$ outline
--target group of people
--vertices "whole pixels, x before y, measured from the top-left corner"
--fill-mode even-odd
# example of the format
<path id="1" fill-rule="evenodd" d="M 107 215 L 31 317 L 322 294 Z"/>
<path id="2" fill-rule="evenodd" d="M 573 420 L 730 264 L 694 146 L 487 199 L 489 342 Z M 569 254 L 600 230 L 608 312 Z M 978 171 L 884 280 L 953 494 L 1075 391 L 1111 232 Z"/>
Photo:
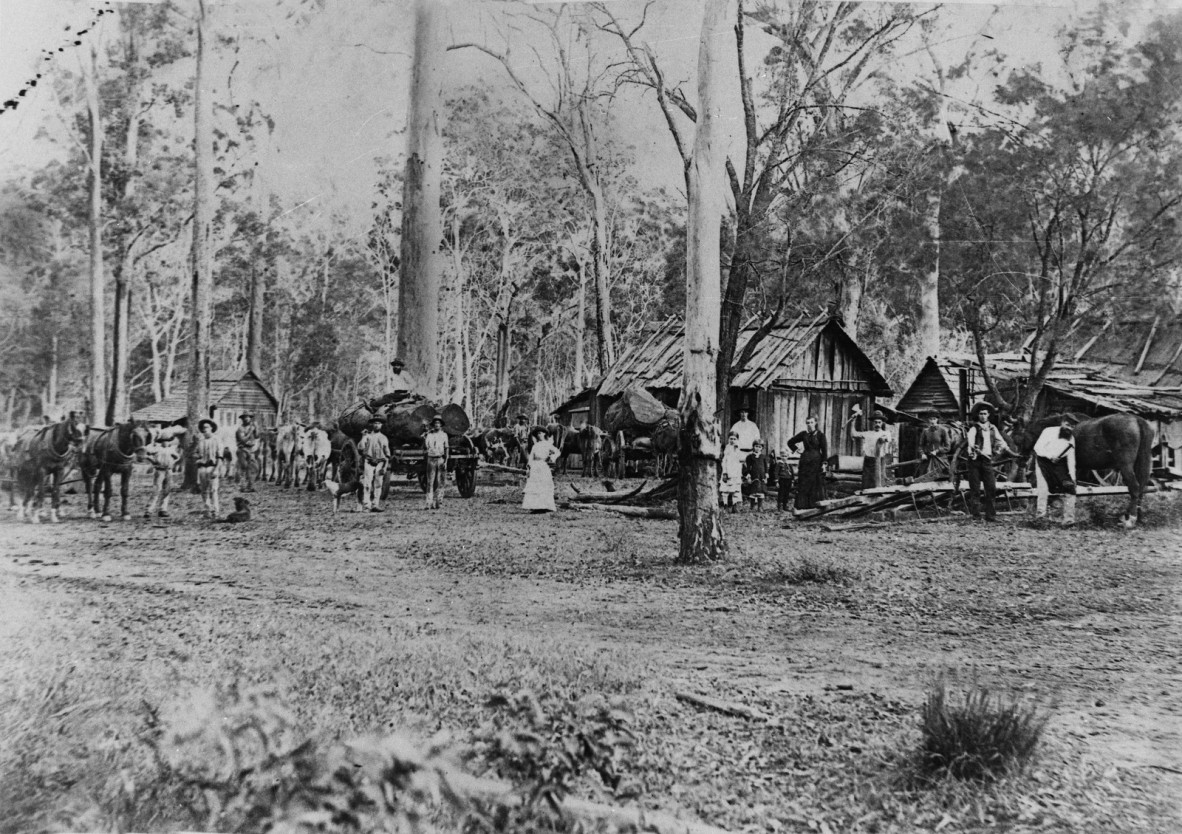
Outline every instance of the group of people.
<path id="1" fill-rule="evenodd" d="M 198 485 L 202 496 L 205 516 L 209 518 L 217 518 L 220 507 L 220 466 L 226 451 L 218 434 L 218 424 L 210 418 L 204 418 L 197 423 L 198 437 L 194 448 Z M 241 492 L 255 492 L 254 481 L 257 471 L 260 434 L 252 413 L 245 413 L 240 416 L 240 423 L 235 432 L 236 459 L 239 474 L 246 480 Z M 161 505 L 157 513 L 167 516 L 167 510 Z M 169 493 L 167 483 L 163 494 Z"/>
<path id="2" fill-rule="evenodd" d="M 827 440 L 815 415 L 808 416 L 805 429 L 788 439 L 780 455 L 766 455 L 759 431 L 744 409 L 730 430 L 721 461 L 720 502 L 734 513 L 743 502 L 759 510 L 768 485 L 775 484 L 778 489 L 778 509 L 787 510 L 790 499 L 796 511 L 813 509 L 827 499 L 826 480 L 830 458 Z M 934 412 L 925 415 L 925 425 L 919 437 L 920 474 L 957 480 L 952 459 L 955 452 L 963 456 L 968 484 L 967 504 L 971 517 L 996 521 L 997 465 L 1000 460 L 1017 454 L 992 420 L 993 408 L 988 402 L 978 402 L 970 411 L 970 420 L 960 441 Z M 1036 491 L 1036 519 L 1047 518 L 1050 495 L 1062 495 L 1062 524 L 1075 523 L 1075 447 L 1073 429 L 1076 418 L 1067 413 L 1057 425 L 1045 429 L 1034 444 Z M 874 412 L 869 428 L 851 428 L 850 435 L 862 441 L 862 489 L 886 485 L 895 442 L 882 411 Z M 864 415 L 856 405 L 846 425 L 859 421 Z M 795 473 L 788 461 L 800 451 Z"/>

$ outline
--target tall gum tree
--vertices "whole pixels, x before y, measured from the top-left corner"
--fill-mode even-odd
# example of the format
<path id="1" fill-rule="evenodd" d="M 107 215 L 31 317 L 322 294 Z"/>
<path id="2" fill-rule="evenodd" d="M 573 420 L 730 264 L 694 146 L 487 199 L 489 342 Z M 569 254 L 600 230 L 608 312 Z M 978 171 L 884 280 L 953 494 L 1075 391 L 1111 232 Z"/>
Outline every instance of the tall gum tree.
<path id="1" fill-rule="evenodd" d="M 720 314 L 721 276 L 720 225 L 724 208 L 722 171 L 725 157 L 724 139 L 720 118 L 725 89 L 721 72 L 726 59 L 730 29 L 736 20 L 737 0 L 707 0 L 703 18 L 698 57 L 698 122 L 687 173 L 689 207 L 687 237 L 686 332 L 683 363 L 684 370 L 679 411 L 681 416 L 678 492 L 679 524 L 679 561 L 694 563 L 717 560 L 725 556 L 728 548 L 720 521 L 717 480 L 721 442 L 715 395 Z"/>
<path id="2" fill-rule="evenodd" d="M 444 231 L 441 205 L 443 144 L 440 128 L 443 103 L 442 87 L 444 75 L 446 8 L 440 0 L 418 0 L 415 7 L 414 53 L 408 123 L 408 149 L 403 187 L 403 210 L 397 340 L 398 352 L 421 393 L 435 399 L 440 377 L 439 304 L 445 261 L 441 247 Z"/>

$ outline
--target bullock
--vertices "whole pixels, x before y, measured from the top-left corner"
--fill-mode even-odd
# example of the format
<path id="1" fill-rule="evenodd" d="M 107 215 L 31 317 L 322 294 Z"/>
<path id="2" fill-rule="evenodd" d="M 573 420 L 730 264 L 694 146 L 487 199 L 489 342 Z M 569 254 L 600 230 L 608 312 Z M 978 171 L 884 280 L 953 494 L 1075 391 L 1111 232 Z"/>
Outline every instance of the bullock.
<path id="1" fill-rule="evenodd" d="M 307 470 L 306 485 L 308 491 L 315 491 L 320 488 L 323 482 L 332 450 L 331 442 L 328 434 L 319 423 L 314 423 L 304 431 L 301 440 L 301 449 Z"/>
<path id="2" fill-rule="evenodd" d="M 294 481 L 298 483 L 298 477 L 296 471 L 296 464 L 297 458 L 302 459 L 302 436 L 305 428 L 299 424 L 288 424 L 276 428 L 276 456 L 277 460 L 276 475 L 276 483 L 281 486 L 291 487 Z"/>

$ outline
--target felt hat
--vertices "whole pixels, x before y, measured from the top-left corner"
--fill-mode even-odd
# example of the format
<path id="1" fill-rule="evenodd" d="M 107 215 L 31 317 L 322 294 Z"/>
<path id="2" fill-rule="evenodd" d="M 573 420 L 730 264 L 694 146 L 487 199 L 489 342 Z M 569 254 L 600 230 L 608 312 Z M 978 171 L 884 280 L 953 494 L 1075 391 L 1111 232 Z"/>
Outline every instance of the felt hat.
<path id="1" fill-rule="evenodd" d="M 207 418 L 203 418 L 198 421 L 197 428 L 200 432 L 205 424 L 210 425 L 213 433 L 217 433 L 218 429 L 218 425 L 214 420 Z"/>
<path id="2" fill-rule="evenodd" d="M 971 418 L 976 419 L 981 411 L 984 410 L 992 413 L 996 410 L 992 404 L 986 401 L 979 401 L 973 405 L 969 413 Z"/>
<path id="3" fill-rule="evenodd" d="M 383 425 L 383 421 L 380 417 L 374 416 L 369 419 L 367 424 L 371 426 L 375 425 L 379 427 Z"/>
<path id="4" fill-rule="evenodd" d="M 240 415 L 240 420 L 249 418 L 253 419 L 254 415 L 251 413 L 247 412 Z"/>
<path id="5" fill-rule="evenodd" d="M 1073 425 L 1075 425 L 1081 422 L 1080 418 L 1075 415 L 1071 413 L 1064 413 L 1060 415 L 1060 422 L 1066 421 Z"/>
<path id="6" fill-rule="evenodd" d="M 524 414 L 518 414 L 515 419 L 520 420 L 526 420 L 528 419 L 526 415 Z"/>
<path id="7" fill-rule="evenodd" d="M 881 421 L 886 422 L 886 418 L 884 413 L 879 410 L 875 410 L 872 419 L 876 421 Z"/>
<path id="8" fill-rule="evenodd" d="M 920 412 L 921 418 L 926 420 L 934 417 L 938 419 L 940 415 L 936 410 L 932 409 L 928 409 Z"/>
<path id="9" fill-rule="evenodd" d="M 443 418 L 437 414 L 431 419 L 430 423 L 433 427 L 437 424 L 441 426 L 444 424 Z"/>

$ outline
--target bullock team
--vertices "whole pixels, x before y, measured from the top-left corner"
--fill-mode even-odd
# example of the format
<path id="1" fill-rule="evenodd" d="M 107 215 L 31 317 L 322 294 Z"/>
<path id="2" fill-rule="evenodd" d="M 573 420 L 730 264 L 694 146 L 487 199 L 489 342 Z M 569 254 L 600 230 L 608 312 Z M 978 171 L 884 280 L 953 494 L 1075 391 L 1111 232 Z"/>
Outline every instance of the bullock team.
<path id="1" fill-rule="evenodd" d="M 148 464 L 153 472 L 153 492 L 143 516 L 169 518 L 169 496 L 179 483 L 185 453 L 187 429 L 181 425 L 165 426 L 132 420 L 107 427 L 86 426 L 73 411 L 65 420 L 0 433 L 0 481 L 7 484 L 11 507 L 34 524 L 41 520 L 47 492 L 50 496 L 48 519 L 58 521 L 62 485 L 80 480 L 84 486 L 88 517 L 111 521 L 114 483 L 119 483 L 119 517 L 130 520 L 129 486 L 134 463 Z M 193 458 L 207 518 L 217 518 L 220 512 L 220 485 L 227 480 L 239 483 L 241 492 L 254 492 L 256 480 L 315 491 L 345 476 L 337 467 L 350 467 L 349 453 L 356 445 L 334 425 L 325 426 L 318 422 L 259 428 L 250 414 L 243 414 L 237 427 L 220 426 L 212 419 L 199 420 Z M 652 458 L 643 438 L 629 445 L 621 433 L 616 439 L 591 424 L 576 430 L 558 423 L 543 427 L 531 426 L 523 414 L 512 427 L 474 433 L 471 438 L 481 457 L 487 462 L 524 470 L 531 446 L 531 429 L 542 428 L 560 453 L 556 468 L 564 474 L 571 455 L 579 455 L 586 476 L 624 476 L 636 463 L 635 455 Z"/>

